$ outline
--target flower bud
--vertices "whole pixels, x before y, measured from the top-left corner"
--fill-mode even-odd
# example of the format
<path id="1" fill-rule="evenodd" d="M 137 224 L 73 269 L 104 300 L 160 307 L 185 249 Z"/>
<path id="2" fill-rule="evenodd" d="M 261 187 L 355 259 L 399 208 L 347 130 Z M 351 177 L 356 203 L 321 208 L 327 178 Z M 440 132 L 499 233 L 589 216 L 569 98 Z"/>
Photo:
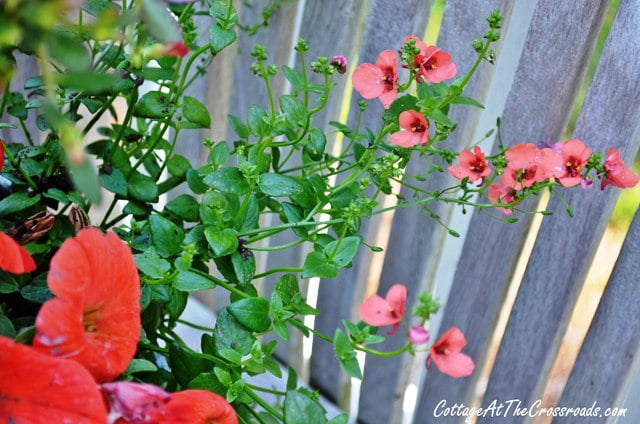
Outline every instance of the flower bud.
<path id="1" fill-rule="evenodd" d="M 347 60 L 344 56 L 340 55 L 335 55 L 332 59 L 330 64 L 335 67 L 338 73 L 343 74 L 347 72 L 348 61 Z"/>
<path id="2" fill-rule="evenodd" d="M 428 342 L 430 337 L 429 332 L 422 326 L 418 325 L 418 326 L 411 327 L 407 334 L 409 341 L 414 344 L 423 344 Z"/>

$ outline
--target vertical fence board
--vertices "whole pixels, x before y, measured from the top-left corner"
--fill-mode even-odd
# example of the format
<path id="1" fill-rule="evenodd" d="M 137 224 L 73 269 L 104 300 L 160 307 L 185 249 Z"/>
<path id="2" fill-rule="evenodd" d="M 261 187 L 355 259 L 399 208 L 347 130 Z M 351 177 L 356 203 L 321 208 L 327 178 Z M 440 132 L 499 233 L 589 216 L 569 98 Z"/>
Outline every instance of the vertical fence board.
<path id="1" fill-rule="evenodd" d="M 619 257 L 570 376 L 560 402 L 560 407 L 590 407 L 596 400 L 601 408 L 620 407 L 631 379 L 638 370 L 640 354 L 640 291 L 637 278 L 640 273 L 640 263 L 637 259 L 637 253 L 640 249 L 640 212 L 637 212 L 626 238 Z M 557 417 L 554 422 L 565 423 L 602 422 L 600 418 L 574 417 Z M 633 404 L 634 409 L 640 410 L 637 404 Z"/>
<path id="2" fill-rule="evenodd" d="M 585 276 L 619 193 L 616 188 L 609 188 L 601 194 L 575 189 L 563 195 L 576 211 L 576 216 L 572 219 L 565 212 L 562 202 L 552 197 L 548 209 L 555 213 L 553 219 L 544 220 L 531 256 L 510 317 L 489 383 L 484 404 L 494 400 L 521 399 L 525 405 L 538 398 L 551 367 Z M 640 66 L 640 56 L 635 54 L 640 18 L 637 0 L 628 0 L 621 3 L 600 61 L 600 65 L 588 94 L 573 136 L 579 138 L 596 151 L 605 151 L 610 147 L 621 148 L 623 158 L 627 161 L 636 156 L 639 140 L 635 136 L 640 116 L 640 81 L 633 77 L 631 70 Z M 579 20 L 574 20 L 574 26 L 583 27 Z"/>
<path id="3" fill-rule="evenodd" d="M 581 80 L 605 7 L 599 0 L 581 1 L 580 7 L 558 4 L 548 0 L 539 0 L 535 10 L 510 94 L 507 99 L 502 122 L 502 134 L 507 145 L 523 142 L 536 142 L 550 135 L 557 136 L 562 132 Z M 476 211 L 473 215 L 451 289 L 455 295 L 450 297 L 444 309 L 440 328 L 442 333 L 452 326 L 457 326 L 465 333 L 468 343 L 465 351 L 473 357 L 478 369 L 482 368 L 504 298 L 530 223 L 530 216 L 522 216 L 517 224 L 506 224 Z M 427 375 L 417 412 L 418 416 L 431 416 L 436 405 L 443 399 L 450 403 L 471 401 L 478 374 L 466 379 L 452 379 L 434 371 Z M 577 28 L 569 33 L 566 29 L 574 22 Z M 440 417 L 445 422 L 457 422 L 454 418 Z M 494 265 L 499 257 L 500 266 Z"/>
<path id="4" fill-rule="evenodd" d="M 301 19 L 299 36 L 308 42 L 310 49 L 305 55 L 307 60 L 307 67 L 320 56 L 331 57 L 338 54 L 353 60 L 357 46 L 360 23 L 367 2 L 355 0 L 334 0 L 329 8 L 324 2 L 310 0 L 301 3 L 304 8 Z M 337 74 L 334 79 L 335 86 L 325 108 L 313 116 L 312 126 L 324 126 L 327 122 L 339 119 L 347 77 Z M 279 358 L 286 361 L 304 376 L 306 372 L 303 368 L 304 360 L 301 349 L 302 339 L 298 331 L 293 329 L 288 343 L 280 342 L 276 352 Z M 306 252 L 305 246 L 298 246 L 286 250 L 274 252 L 267 256 L 267 269 L 283 267 L 298 267 L 302 265 Z M 290 230 L 270 237 L 270 245 L 282 245 L 298 239 Z M 265 291 L 269 292 L 280 275 L 265 277 Z M 286 167 L 299 165 L 302 161 L 297 151 L 288 163 Z M 320 96 L 311 95 L 310 107 L 315 107 Z M 307 68 L 311 81 L 320 82 L 317 76 Z M 300 65 L 296 61 L 295 65 L 299 69 Z"/>
<path id="5" fill-rule="evenodd" d="M 447 232 L 417 207 L 396 210 L 380 282 L 379 293 L 385 294 L 390 286 L 398 282 L 405 284 L 409 292 L 408 305 L 413 305 L 418 293 L 423 290 L 432 276 L 431 272 L 438 260 L 438 248 Z M 383 358 L 368 356 L 366 361 L 359 416 L 364 423 L 399 422 L 402 414 L 402 400 L 412 359 L 407 357 Z M 486 22 L 483 18 L 495 8 L 506 9 L 506 2 L 496 0 L 491 2 L 474 1 L 463 4 L 452 2 L 447 3 L 437 46 L 452 54 L 461 75 L 470 69 L 477 56 L 470 44 L 472 39 L 480 37 L 486 30 Z M 469 108 L 453 107 L 451 111 L 452 120 L 460 123 L 460 128 L 454 132 L 446 143 L 448 148 L 454 149 L 471 143 L 465 136 L 473 131 L 478 114 Z M 467 87 L 467 95 L 483 100 L 487 83 L 494 68 L 483 66 L 478 74 L 474 76 Z M 431 174 L 427 183 L 420 184 L 423 188 L 434 189 L 445 187 L 451 177 L 447 173 Z M 407 176 L 424 172 L 429 166 L 423 158 L 413 157 L 406 171 Z M 379 348 L 384 351 L 400 348 L 404 338 L 397 336 L 389 339 Z M 440 204 L 429 206 L 446 222 L 450 209 L 445 205 Z M 411 190 L 402 190 L 401 194 L 410 199 Z"/>
<path id="6" fill-rule="evenodd" d="M 388 0 L 372 0 L 370 4 L 357 63 L 375 63 L 380 52 L 385 49 L 393 49 L 401 44 L 411 27 L 415 33 L 422 35 L 425 28 L 430 1 L 418 0 L 405 1 L 402 8 L 389 7 Z M 315 328 L 323 333 L 332 335 L 336 328 L 341 327 L 341 320 L 353 318 L 353 313 L 361 296 L 363 285 L 366 279 L 372 255 L 369 249 L 363 247 L 354 261 L 351 268 L 343 269 L 336 279 L 321 281 L 319 288 L 318 305 L 321 315 L 316 318 Z M 343 398 L 343 388 L 347 386 L 348 378 L 341 368 L 335 356 L 332 345 L 315 337 L 312 351 L 310 375 L 312 384 L 330 399 L 337 402 Z M 382 104 L 377 100 L 372 100 L 361 118 L 360 130 L 368 127 L 377 132 L 381 116 L 384 110 Z M 363 220 L 361 227 L 361 232 L 368 243 L 374 244 L 377 226 L 375 221 Z M 354 129 L 359 110 L 358 102 L 363 99 L 353 90 L 350 108 L 348 122 Z"/>

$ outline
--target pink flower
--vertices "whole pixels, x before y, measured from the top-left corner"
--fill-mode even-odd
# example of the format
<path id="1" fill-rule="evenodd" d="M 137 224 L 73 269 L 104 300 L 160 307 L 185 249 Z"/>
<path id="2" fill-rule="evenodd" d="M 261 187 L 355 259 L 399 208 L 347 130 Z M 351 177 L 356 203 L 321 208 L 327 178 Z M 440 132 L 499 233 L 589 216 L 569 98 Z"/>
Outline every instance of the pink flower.
<path id="1" fill-rule="evenodd" d="M 439 371 L 454 378 L 459 378 L 466 377 L 472 374 L 475 368 L 472 358 L 460 352 L 467 343 L 463 333 L 456 327 L 452 327 L 435 343 L 431 346 L 429 354 L 427 358 L 427 368 L 429 368 L 431 360 L 435 364 Z"/>
<path id="2" fill-rule="evenodd" d="M 475 146 L 473 153 L 469 150 L 464 150 L 460 153 L 459 158 L 460 166 L 449 166 L 448 171 L 454 178 L 461 179 L 468 177 L 470 182 L 474 182 L 487 176 L 491 173 L 491 169 L 489 168 L 484 154 L 478 146 Z"/>
<path id="3" fill-rule="evenodd" d="M 398 329 L 404 313 L 407 294 L 406 287 L 401 284 L 395 284 L 389 289 L 385 299 L 375 294 L 369 297 L 360 305 L 359 310 L 360 317 L 366 324 L 377 327 L 393 325 L 393 329 L 387 334 L 394 334 Z"/>
<path id="4" fill-rule="evenodd" d="M 411 343 L 416 344 L 422 344 L 427 343 L 430 337 L 429 332 L 421 325 L 411 327 L 407 334 L 407 336 Z"/>
<path id="5" fill-rule="evenodd" d="M 172 396 L 159 387 L 149 384 L 142 384 L 122 381 L 118 382 L 102 384 L 101 389 L 110 407 L 110 416 L 114 418 L 123 418 L 126 422 L 140 423 L 155 422 L 167 416 L 168 412 L 166 406 Z"/>
<path id="6" fill-rule="evenodd" d="M 390 137 L 391 142 L 402 147 L 411 147 L 416 145 L 428 143 L 428 133 L 429 123 L 423 115 L 414 110 L 403 111 L 399 116 L 399 122 L 401 130 L 392 134 Z"/>
<path id="7" fill-rule="evenodd" d="M 587 163 L 591 154 L 591 149 L 585 146 L 582 141 L 575 139 L 560 144 L 560 151 L 563 161 L 563 168 L 562 176 L 558 177 L 558 181 L 565 187 L 572 187 L 581 183 L 582 179 L 581 173 L 584 167 Z"/>
<path id="8" fill-rule="evenodd" d="M 638 182 L 638 178 L 635 173 L 627 168 L 620 157 L 621 151 L 610 148 L 607 154 L 604 165 L 605 173 L 602 180 L 601 187 L 602 191 L 608 185 L 612 185 L 621 188 L 627 188 L 634 187 Z"/>
<path id="9" fill-rule="evenodd" d="M 383 104 L 386 110 L 395 99 L 397 95 L 397 83 L 398 79 L 397 70 L 397 55 L 391 50 L 385 50 L 381 52 L 375 65 L 368 63 L 360 64 L 354 71 L 352 78 L 352 83 L 354 87 L 359 94 L 366 99 L 378 98 Z"/>
<path id="10" fill-rule="evenodd" d="M 414 35 L 410 35 L 406 37 L 405 42 L 413 38 L 416 42 L 416 47 L 421 50 L 414 58 L 414 67 L 417 68 L 416 75 L 416 81 L 419 83 L 429 82 L 430 83 L 438 83 L 455 77 L 457 71 L 457 67 L 451 60 L 451 54 L 440 50 L 435 46 L 426 46 L 424 42 Z"/>
<path id="11" fill-rule="evenodd" d="M 491 203 L 496 203 L 499 201 L 505 204 L 509 204 L 514 203 L 515 199 L 514 194 L 515 196 L 516 191 L 512 187 L 498 183 L 493 183 L 489 188 L 488 197 Z M 512 210 L 500 207 L 496 208 L 502 211 L 505 215 L 509 216 L 513 214 Z"/>
<path id="12" fill-rule="evenodd" d="M 563 173 L 562 161 L 562 157 L 552 149 L 546 148 L 541 150 L 533 144 L 519 144 L 509 148 L 506 152 L 507 166 L 502 176 L 502 182 L 506 185 L 512 187 L 516 190 L 531 186 L 537 182 L 541 182 L 551 177 L 559 176 Z"/>
<path id="13" fill-rule="evenodd" d="M 348 62 L 346 58 L 344 56 L 340 55 L 335 55 L 332 59 L 330 63 L 330 64 L 336 68 L 337 72 L 341 74 L 345 74 L 347 71 Z"/>

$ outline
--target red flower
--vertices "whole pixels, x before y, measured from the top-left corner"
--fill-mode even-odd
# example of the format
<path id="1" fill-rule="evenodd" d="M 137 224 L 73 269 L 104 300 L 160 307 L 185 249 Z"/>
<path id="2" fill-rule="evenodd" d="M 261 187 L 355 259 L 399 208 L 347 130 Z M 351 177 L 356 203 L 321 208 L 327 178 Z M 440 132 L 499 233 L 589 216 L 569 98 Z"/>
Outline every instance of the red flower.
<path id="1" fill-rule="evenodd" d="M 563 161 L 563 168 L 562 176 L 558 177 L 558 181 L 565 187 L 572 187 L 581 183 L 582 179 L 581 173 L 584 167 L 587 163 L 591 154 L 591 149 L 585 146 L 582 141 L 575 139 L 560 144 L 559 148 Z"/>
<path id="2" fill-rule="evenodd" d="M 0 423 L 23 423 L 38 424 L 61 423 L 88 424 L 105 424 L 107 416 L 104 403 L 98 387 L 89 372 L 81 365 L 73 361 L 42 354 L 29 347 L 0 336 Z"/>
<path id="3" fill-rule="evenodd" d="M 515 196 L 516 191 L 512 187 L 508 186 L 498 183 L 493 183 L 489 188 L 488 197 L 491 203 L 496 203 L 499 201 L 504 204 L 509 204 L 514 203 L 515 199 L 514 194 Z M 508 216 L 512 214 L 512 210 L 500 207 L 495 209 L 501 210 L 504 214 Z"/>
<path id="4" fill-rule="evenodd" d="M 556 152 L 549 148 L 541 150 L 533 144 L 519 144 L 509 148 L 506 152 L 507 165 L 502 176 L 502 182 L 506 185 L 512 187 L 516 190 L 531 186 L 537 182 L 541 182 L 551 177 L 562 175 L 563 171 L 562 157 Z"/>
<path id="5" fill-rule="evenodd" d="M 399 116 L 399 123 L 401 130 L 390 135 L 390 140 L 391 142 L 402 147 L 410 147 L 421 144 L 426 144 L 429 140 L 429 136 L 428 132 L 429 124 L 425 117 L 421 114 L 414 110 L 403 111 Z"/>
<path id="6" fill-rule="evenodd" d="M 84 365 L 98 382 L 111 381 L 125 370 L 135 353 L 140 334 L 140 287 L 138 274 L 130 248 L 111 231 L 105 235 L 97 229 L 88 228 L 80 231 L 76 237 L 66 240 L 52 259 L 48 276 L 48 288 L 58 297 L 43 303 L 36 319 L 36 333 L 33 344 L 38 349 L 49 354 L 73 359 Z"/>
<path id="7" fill-rule="evenodd" d="M 454 178 L 461 179 L 468 177 L 470 182 L 474 182 L 487 176 L 491 173 L 491 169 L 489 168 L 484 154 L 478 146 L 475 146 L 473 153 L 469 150 L 464 150 L 460 153 L 459 158 L 460 166 L 449 166 L 448 171 Z"/>
<path id="8" fill-rule="evenodd" d="M 455 77 L 457 71 L 457 67 L 451 60 L 451 54 L 440 50 L 435 46 L 427 46 L 424 42 L 414 35 L 410 35 L 406 37 L 405 42 L 412 38 L 416 41 L 416 46 L 420 51 L 414 58 L 414 67 L 417 68 L 416 75 L 416 81 L 419 83 L 429 82 L 430 83 L 438 83 Z"/>
<path id="9" fill-rule="evenodd" d="M 454 378 L 460 378 L 469 376 L 473 373 L 475 366 L 471 357 L 461 352 L 462 349 L 467 343 L 463 333 L 456 327 L 452 327 L 435 343 L 431 346 L 429 354 L 427 358 L 427 368 L 429 368 L 431 360 L 435 364 L 439 371 Z"/>
<path id="10" fill-rule="evenodd" d="M 394 325 L 393 329 L 387 334 L 394 334 L 398 329 L 404 313 L 407 294 L 406 287 L 401 284 L 395 284 L 388 291 L 385 299 L 377 295 L 373 295 L 369 297 L 360 305 L 359 310 L 360 317 L 366 324 L 378 327 L 383 326 Z"/>
<path id="11" fill-rule="evenodd" d="M 627 188 L 634 187 L 638 182 L 638 178 L 633 171 L 629 170 L 621 159 L 620 157 L 621 151 L 610 148 L 607 154 L 604 165 L 605 173 L 602 180 L 601 187 L 602 191 L 608 185 L 612 185 L 621 188 Z"/>
<path id="12" fill-rule="evenodd" d="M 169 393 L 156 386 L 129 382 L 116 382 L 101 385 L 103 392 L 110 406 L 110 416 L 117 419 L 116 423 L 123 424 L 141 424 L 145 423 L 168 424 L 180 423 L 189 424 L 237 424 L 237 417 L 233 408 L 225 399 L 214 393 L 203 390 L 186 390 L 181 392 Z"/>
<path id="13" fill-rule="evenodd" d="M 35 262 L 25 248 L 20 245 L 13 239 L 4 233 L 0 231 L 0 269 L 15 274 L 21 274 L 34 271 L 36 268 Z"/>
<path id="14" fill-rule="evenodd" d="M 178 41 L 172 42 L 166 42 L 165 44 L 167 49 L 166 54 L 167 56 L 182 57 L 186 56 L 189 51 L 188 47 L 182 42 Z"/>
<path id="15" fill-rule="evenodd" d="M 375 65 L 368 63 L 360 64 L 354 71 L 352 77 L 352 83 L 356 91 L 363 97 L 367 99 L 379 98 L 386 110 L 395 99 L 397 95 L 397 83 L 398 79 L 397 70 L 398 63 L 396 54 L 391 50 L 385 50 L 381 52 Z"/>

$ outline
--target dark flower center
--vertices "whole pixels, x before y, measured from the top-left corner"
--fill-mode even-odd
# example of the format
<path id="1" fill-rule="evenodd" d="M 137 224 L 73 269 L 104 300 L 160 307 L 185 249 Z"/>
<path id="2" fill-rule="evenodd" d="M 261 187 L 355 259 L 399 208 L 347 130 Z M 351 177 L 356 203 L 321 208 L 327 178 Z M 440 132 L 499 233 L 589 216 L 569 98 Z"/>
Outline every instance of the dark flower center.
<path id="1" fill-rule="evenodd" d="M 84 310 L 83 315 L 83 323 L 84 331 L 88 333 L 92 333 L 97 331 L 97 327 L 96 322 L 98 318 L 99 314 L 99 308 L 96 307 L 92 308 L 88 308 Z"/>
<path id="2" fill-rule="evenodd" d="M 569 175 L 569 176 L 574 177 L 580 176 L 582 166 L 579 160 L 573 157 L 570 157 L 565 164 L 566 170 Z"/>

